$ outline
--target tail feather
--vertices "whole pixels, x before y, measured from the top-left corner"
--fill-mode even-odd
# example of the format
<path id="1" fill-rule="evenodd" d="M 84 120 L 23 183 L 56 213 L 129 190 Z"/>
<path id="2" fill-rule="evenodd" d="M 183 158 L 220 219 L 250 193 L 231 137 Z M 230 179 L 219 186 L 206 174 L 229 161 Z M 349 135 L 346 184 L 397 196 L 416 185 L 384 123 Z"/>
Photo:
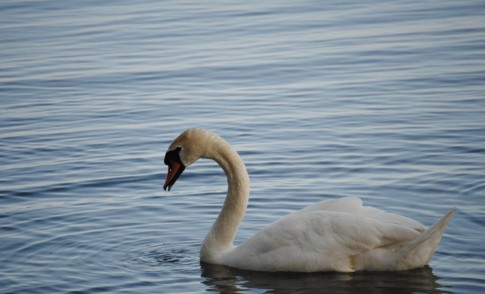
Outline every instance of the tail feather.
<path id="1" fill-rule="evenodd" d="M 443 233 L 447 225 L 453 216 L 457 208 L 452 208 L 450 211 L 432 226 L 415 239 L 404 246 L 401 250 L 401 262 L 409 266 L 414 267 L 418 267 L 426 265 L 430 260 L 434 253 L 441 239 Z"/>

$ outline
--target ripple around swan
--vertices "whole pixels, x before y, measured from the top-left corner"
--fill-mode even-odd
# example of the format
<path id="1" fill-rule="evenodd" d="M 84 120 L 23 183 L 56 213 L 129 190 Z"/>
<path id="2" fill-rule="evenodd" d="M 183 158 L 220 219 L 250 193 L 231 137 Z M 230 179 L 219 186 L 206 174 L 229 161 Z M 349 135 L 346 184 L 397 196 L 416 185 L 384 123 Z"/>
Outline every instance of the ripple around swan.
<path id="1" fill-rule="evenodd" d="M 137 271 L 141 268 L 144 269 L 152 267 L 154 271 L 160 271 L 160 267 L 165 266 L 172 266 L 172 270 L 174 270 L 178 267 L 180 269 L 189 266 L 193 266 L 199 264 L 198 253 L 200 243 L 191 244 L 187 242 L 179 242 L 176 244 L 171 243 L 163 244 L 124 244 L 125 247 L 127 245 L 134 249 L 120 260 L 120 265 L 128 270 Z"/>

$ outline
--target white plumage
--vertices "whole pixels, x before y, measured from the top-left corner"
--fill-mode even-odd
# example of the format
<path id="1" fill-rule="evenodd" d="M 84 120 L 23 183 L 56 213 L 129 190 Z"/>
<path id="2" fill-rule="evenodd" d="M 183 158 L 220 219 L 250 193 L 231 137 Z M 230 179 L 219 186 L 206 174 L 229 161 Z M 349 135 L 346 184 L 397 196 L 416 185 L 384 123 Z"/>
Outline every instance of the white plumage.
<path id="1" fill-rule="evenodd" d="M 421 223 L 409 218 L 389 213 L 372 207 L 364 206 L 359 198 L 351 197 L 321 201 L 284 217 L 260 231 L 239 246 L 233 246 L 234 236 L 245 212 L 249 195 L 249 178 L 245 167 L 237 152 L 230 147 L 228 143 L 216 134 L 199 129 L 189 129 L 180 135 L 170 146 L 164 161 L 170 167 L 164 188 L 170 188 L 184 169 L 201 157 L 215 159 L 224 170 L 228 178 L 228 193 L 221 212 L 201 246 L 201 260 L 205 262 L 230 266 L 242 269 L 262 271 L 295 271 L 300 272 L 333 271 L 351 272 L 361 270 L 403 270 L 416 268 L 426 265 L 433 255 L 445 228 L 454 213 L 454 208 L 427 231 Z"/>

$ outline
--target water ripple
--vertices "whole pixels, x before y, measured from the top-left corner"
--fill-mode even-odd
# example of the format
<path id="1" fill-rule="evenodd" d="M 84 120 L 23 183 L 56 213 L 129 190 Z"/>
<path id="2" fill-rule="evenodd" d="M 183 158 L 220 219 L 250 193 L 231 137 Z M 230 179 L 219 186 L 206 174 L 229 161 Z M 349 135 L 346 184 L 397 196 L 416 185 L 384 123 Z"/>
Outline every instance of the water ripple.
<path id="1" fill-rule="evenodd" d="M 485 183 L 485 103 L 484 94 L 485 43 L 484 6 L 479 0 L 426 2 L 287 2 L 275 1 L 214 4 L 186 1 L 132 3 L 47 1 L 0 3 L 1 49 L 0 102 L 0 252 L 0 293 L 183 292 L 317 292 L 323 289 L 336 292 L 388 292 L 476 293 L 485 291 L 484 275 L 483 232 Z M 214 163 L 203 159 L 186 170 L 170 193 L 161 190 L 166 172 L 162 157 L 170 141 L 187 127 L 201 127 L 216 130 L 240 152 L 250 174 L 252 191 L 248 210 L 237 236 L 236 244 L 287 213 L 323 199 L 345 196 L 359 196 L 368 204 L 412 217 L 429 226 L 451 207 L 459 208 L 428 268 L 402 273 L 313 274 L 305 275 L 253 273 L 199 264 L 199 247 L 224 201 L 226 182 L 223 171 Z"/>

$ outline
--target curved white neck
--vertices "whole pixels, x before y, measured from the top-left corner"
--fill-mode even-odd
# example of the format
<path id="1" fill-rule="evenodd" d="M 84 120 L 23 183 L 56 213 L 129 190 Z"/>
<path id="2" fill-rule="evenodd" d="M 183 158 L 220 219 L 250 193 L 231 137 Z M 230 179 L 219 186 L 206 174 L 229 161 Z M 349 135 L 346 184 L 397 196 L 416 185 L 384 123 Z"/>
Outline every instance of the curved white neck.
<path id="1" fill-rule="evenodd" d="M 205 262 L 213 263 L 223 256 L 225 252 L 233 248 L 233 242 L 238 228 L 246 211 L 249 195 L 250 186 L 248 173 L 243 162 L 236 151 L 225 141 L 221 138 L 217 138 L 208 148 L 208 153 L 202 157 L 210 158 L 216 161 L 222 168 L 227 176 L 228 186 L 227 195 L 222 210 L 213 225 L 203 242 L 200 253 L 201 260 Z"/>

